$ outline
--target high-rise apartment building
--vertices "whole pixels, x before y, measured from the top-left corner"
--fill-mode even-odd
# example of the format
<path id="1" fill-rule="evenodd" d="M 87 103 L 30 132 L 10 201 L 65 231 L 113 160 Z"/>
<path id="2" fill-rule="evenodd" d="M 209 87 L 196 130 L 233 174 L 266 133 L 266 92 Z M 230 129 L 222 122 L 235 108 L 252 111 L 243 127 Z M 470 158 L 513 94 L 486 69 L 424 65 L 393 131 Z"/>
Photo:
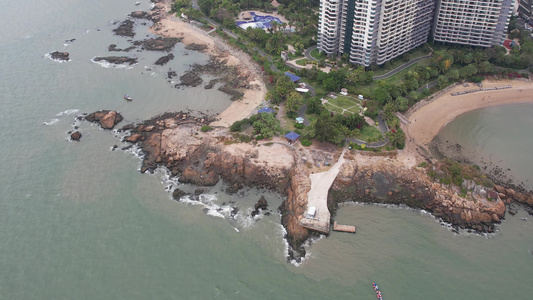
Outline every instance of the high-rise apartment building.
<path id="1" fill-rule="evenodd" d="M 518 12 L 519 16 L 520 16 L 528 21 L 532 24 L 533 24 L 533 0 L 520 0 L 519 3 L 518 8 Z"/>
<path id="2" fill-rule="evenodd" d="M 328 55 L 337 55 L 348 54 L 351 63 L 367 66 L 373 63 L 380 65 L 426 42 L 431 31 L 435 41 L 487 47 L 503 44 L 515 0 L 321 0 L 320 5 L 318 40 L 318 48 Z M 524 0 L 530 4 L 533 0 Z"/>
<path id="3" fill-rule="evenodd" d="M 502 45 L 504 41 L 512 10 L 514 4 L 514 0 L 439 0 L 437 4 L 435 23 L 433 31 L 433 37 L 435 41 L 454 43 L 475 46 L 489 47 L 495 45 Z"/>
<path id="4" fill-rule="evenodd" d="M 373 63 L 382 64 L 426 42 L 431 28 L 435 4 L 435 0 L 322 0 L 320 6 L 318 41 L 318 48 L 329 55 L 335 55 L 348 54 L 351 63 L 367 66 Z"/>

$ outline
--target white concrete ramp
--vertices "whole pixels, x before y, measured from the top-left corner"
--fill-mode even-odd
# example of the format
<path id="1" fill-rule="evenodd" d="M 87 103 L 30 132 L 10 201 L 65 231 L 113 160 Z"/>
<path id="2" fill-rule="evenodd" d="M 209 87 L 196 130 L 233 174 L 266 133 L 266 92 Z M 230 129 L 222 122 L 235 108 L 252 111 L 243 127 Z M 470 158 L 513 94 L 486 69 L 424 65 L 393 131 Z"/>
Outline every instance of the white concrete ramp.
<path id="1" fill-rule="evenodd" d="M 303 227 L 323 233 L 329 233 L 330 221 L 330 213 L 327 206 L 327 200 L 328 192 L 339 172 L 341 167 L 344 162 L 344 154 L 346 150 L 345 148 L 338 160 L 328 171 L 317 173 L 310 175 L 311 183 L 311 190 L 307 193 L 308 201 L 306 213 L 300 220 L 300 223 Z M 312 218 L 307 216 L 307 211 L 310 207 L 316 207 L 316 215 Z"/>

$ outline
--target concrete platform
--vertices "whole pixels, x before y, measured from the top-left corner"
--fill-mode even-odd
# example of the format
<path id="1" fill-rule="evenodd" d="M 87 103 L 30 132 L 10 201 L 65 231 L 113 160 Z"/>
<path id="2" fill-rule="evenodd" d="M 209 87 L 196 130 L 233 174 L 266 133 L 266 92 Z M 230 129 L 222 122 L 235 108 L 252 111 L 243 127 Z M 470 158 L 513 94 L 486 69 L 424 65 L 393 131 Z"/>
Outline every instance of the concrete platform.
<path id="1" fill-rule="evenodd" d="M 348 232 L 352 233 L 356 233 L 356 226 L 352 225 L 341 225 L 336 223 L 338 222 L 334 222 L 333 230 L 336 231 Z"/>
<path id="2" fill-rule="evenodd" d="M 338 161 L 327 171 L 313 174 L 310 176 L 311 180 L 311 190 L 309 191 L 307 196 L 308 200 L 306 212 L 312 206 L 316 207 L 316 213 L 313 218 L 309 218 L 305 215 L 300 219 L 300 223 L 303 227 L 323 233 L 328 234 L 330 227 L 330 213 L 327 204 L 327 198 L 329 190 L 340 170 L 340 168 L 344 162 L 344 157 L 345 149 L 340 156 Z"/>

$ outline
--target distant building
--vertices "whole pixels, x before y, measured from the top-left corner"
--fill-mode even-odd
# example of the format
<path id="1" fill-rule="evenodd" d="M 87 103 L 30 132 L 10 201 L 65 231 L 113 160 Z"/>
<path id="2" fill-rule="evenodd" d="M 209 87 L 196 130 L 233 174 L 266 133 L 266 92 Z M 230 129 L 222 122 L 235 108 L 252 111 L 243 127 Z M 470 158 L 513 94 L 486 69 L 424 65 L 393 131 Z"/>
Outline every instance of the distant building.
<path id="1" fill-rule="evenodd" d="M 528 21 L 529 21 L 529 23 L 533 25 L 533 0 L 521 0 L 519 1 L 518 10 L 518 15 Z"/>
<path id="2" fill-rule="evenodd" d="M 425 43 L 431 32 L 435 41 L 475 46 L 489 47 L 495 45 L 502 45 L 516 0 L 320 0 L 320 6 L 317 45 L 319 50 L 330 56 L 348 55 L 349 62 L 367 67 L 374 63 L 380 65 L 404 53 Z M 523 0 L 523 14 L 531 14 L 532 0 Z"/>
<path id="3" fill-rule="evenodd" d="M 433 30 L 433 36 L 435 41 L 444 42 L 474 46 L 490 47 L 494 45 L 503 45 L 507 31 L 514 4 L 514 0 L 439 0 L 437 4 L 435 22 Z"/>
<path id="4" fill-rule="evenodd" d="M 351 63 L 368 66 L 373 63 L 380 65 L 426 42 L 431 29 L 436 0 L 351 0 L 321 0 L 320 7 L 318 37 L 318 48 L 329 56 L 347 54 Z"/>

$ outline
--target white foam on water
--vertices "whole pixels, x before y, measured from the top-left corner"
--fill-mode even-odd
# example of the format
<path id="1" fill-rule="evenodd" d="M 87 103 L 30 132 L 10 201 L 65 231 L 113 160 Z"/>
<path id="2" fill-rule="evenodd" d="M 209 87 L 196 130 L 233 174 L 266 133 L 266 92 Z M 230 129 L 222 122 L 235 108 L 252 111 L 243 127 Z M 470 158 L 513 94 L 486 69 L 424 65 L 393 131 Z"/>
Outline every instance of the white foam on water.
<path id="1" fill-rule="evenodd" d="M 49 126 L 53 125 L 59 122 L 59 119 L 55 118 L 53 119 L 52 119 L 48 121 L 44 121 L 43 124 Z"/>
<path id="2" fill-rule="evenodd" d="M 69 58 L 69 60 L 65 60 L 57 59 L 52 58 L 51 54 L 50 53 L 46 53 L 44 56 L 44 57 L 49 59 L 55 62 L 60 63 L 66 63 L 71 61 L 73 60 Z"/>
<path id="3" fill-rule="evenodd" d="M 80 110 L 76 109 L 69 109 L 67 110 L 66 110 L 57 114 L 56 113 L 56 117 L 60 117 L 68 115 L 75 113 L 76 113 Z"/>
<path id="4" fill-rule="evenodd" d="M 120 64 L 116 64 L 110 63 L 104 60 L 98 61 L 96 61 L 93 59 L 97 57 L 93 57 L 91 60 L 91 62 L 92 62 L 101 66 L 101 67 L 109 69 L 109 68 L 120 69 L 124 69 L 128 70 L 133 68 L 133 66 L 137 64 L 138 63 L 136 63 L 132 65 L 127 64 L 127 65 Z"/>

